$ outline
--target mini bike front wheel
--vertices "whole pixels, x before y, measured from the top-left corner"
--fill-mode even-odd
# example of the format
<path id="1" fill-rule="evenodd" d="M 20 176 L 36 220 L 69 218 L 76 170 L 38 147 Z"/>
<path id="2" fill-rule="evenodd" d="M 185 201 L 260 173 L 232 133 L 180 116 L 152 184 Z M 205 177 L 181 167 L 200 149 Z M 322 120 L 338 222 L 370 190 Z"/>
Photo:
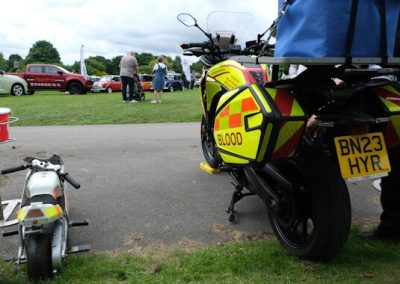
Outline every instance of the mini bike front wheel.
<path id="1" fill-rule="evenodd" d="M 35 235 L 28 236 L 25 242 L 27 262 L 27 273 L 29 279 L 35 281 L 42 280 L 46 279 L 51 276 L 53 271 L 52 267 L 51 250 L 51 239 L 50 235 L 46 234 L 39 234 Z"/>

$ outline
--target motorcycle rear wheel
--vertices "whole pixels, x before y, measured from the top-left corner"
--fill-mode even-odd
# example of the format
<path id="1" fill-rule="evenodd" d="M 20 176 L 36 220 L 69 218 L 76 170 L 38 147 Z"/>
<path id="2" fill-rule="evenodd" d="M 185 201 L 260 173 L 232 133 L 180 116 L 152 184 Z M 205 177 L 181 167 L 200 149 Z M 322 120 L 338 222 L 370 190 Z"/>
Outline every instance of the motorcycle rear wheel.
<path id="1" fill-rule="evenodd" d="M 207 123 L 205 118 L 203 114 L 201 125 L 201 143 L 204 156 L 206 161 L 210 167 L 214 168 L 218 168 L 218 167 L 221 163 L 222 160 L 217 149 L 214 138 L 211 133 L 210 127 Z"/>
<path id="2" fill-rule="evenodd" d="M 34 235 L 28 236 L 25 242 L 27 262 L 27 273 L 29 279 L 35 281 L 47 279 L 51 276 L 53 271 L 52 267 L 51 250 L 51 240 L 50 235 L 44 234 L 38 234 Z"/>
<path id="3" fill-rule="evenodd" d="M 294 159 L 299 169 L 282 167 L 281 171 L 287 174 L 294 186 L 294 192 L 277 192 L 281 196 L 290 195 L 290 199 L 285 197 L 287 210 L 274 214 L 269 211 L 269 219 L 274 232 L 281 244 L 293 255 L 305 259 L 320 261 L 326 261 L 334 257 L 341 249 L 345 243 L 349 234 L 351 222 L 351 209 L 350 200 L 346 184 L 342 178 L 336 165 L 323 152 L 306 145 Z M 292 218 L 292 212 L 296 212 L 296 216 Z M 292 221 L 287 222 L 289 215 Z M 297 206 L 295 211 L 291 206 Z"/>

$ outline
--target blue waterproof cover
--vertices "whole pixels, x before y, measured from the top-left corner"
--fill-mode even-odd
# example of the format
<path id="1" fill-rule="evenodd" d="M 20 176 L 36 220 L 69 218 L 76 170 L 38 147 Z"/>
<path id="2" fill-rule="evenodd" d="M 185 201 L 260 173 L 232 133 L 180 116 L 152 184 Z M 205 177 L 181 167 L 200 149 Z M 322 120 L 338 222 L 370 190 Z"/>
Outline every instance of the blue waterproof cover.
<path id="1" fill-rule="evenodd" d="M 275 52 L 275 57 L 342 57 L 346 56 L 346 44 L 351 14 L 352 0 L 290 0 L 286 10 L 278 22 Z M 380 28 L 381 24 L 378 0 L 359 0 L 351 55 L 354 57 L 381 57 L 381 41 Z M 393 57 L 395 38 L 400 10 L 400 0 L 385 0 L 386 6 L 387 50 L 388 56 Z M 280 11 L 284 0 L 279 0 Z"/>

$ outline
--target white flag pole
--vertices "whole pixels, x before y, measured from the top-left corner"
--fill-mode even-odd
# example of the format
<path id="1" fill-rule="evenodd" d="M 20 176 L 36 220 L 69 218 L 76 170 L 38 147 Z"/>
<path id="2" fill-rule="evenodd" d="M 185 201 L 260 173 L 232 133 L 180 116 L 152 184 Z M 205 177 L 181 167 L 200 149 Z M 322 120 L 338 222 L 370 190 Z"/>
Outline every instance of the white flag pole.
<path id="1" fill-rule="evenodd" d="M 190 66 L 188 61 L 184 56 L 182 59 L 181 65 L 182 63 L 182 68 L 183 72 L 185 75 L 187 80 L 190 81 Z"/>
<path id="2" fill-rule="evenodd" d="M 84 46 L 82 43 L 80 51 L 80 63 L 81 75 L 83 75 L 86 79 L 87 75 L 87 71 L 84 59 L 84 49 L 83 51 Z"/>

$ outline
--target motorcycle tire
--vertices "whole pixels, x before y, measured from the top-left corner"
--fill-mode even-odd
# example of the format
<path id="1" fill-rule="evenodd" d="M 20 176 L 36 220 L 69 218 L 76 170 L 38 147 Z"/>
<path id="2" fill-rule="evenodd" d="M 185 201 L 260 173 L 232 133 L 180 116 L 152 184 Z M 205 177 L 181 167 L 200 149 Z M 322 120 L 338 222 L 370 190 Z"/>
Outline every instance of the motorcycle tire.
<path id="1" fill-rule="evenodd" d="M 343 247 L 348 237 L 351 223 L 351 206 L 347 186 L 341 176 L 337 165 L 323 152 L 310 146 L 304 146 L 294 160 L 298 167 L 281 167 L 280 170 L 288 176 L 294 187 L 293 192 L 277 192 L 282 196 L 288 195 L 286 206 L 288 210 L 275 214 L 269 211 L 269 220 L 276 236 L 282 245 L 293 255 L 300 258 L 317 261 L 326 261 L 332 259 Z M 290 206 L 296 206 L 295 210 Z M 290 223 L 284 222 L 290 219 Z"/>
<path id="2" fill-rule="evenodd" d="M 27 264 L 27 274 L 29 279 L 35 281 L 43 280 L 48 278 L 52 275 L 53 269 L 52 270 L 51 247 L 51 240 L 50 235 L 44 234 L 38 234 L 36 235 L 32 235 L 27 237 L 25 241 Z"/>
<path id="3" fill-rule="evenodd" d="M 214 138 L 211 133 L 213 132 L 210 130 L 205 118 L 203 114 L 201 124 L 201 143 L 204 157 L 209 166 L 213 168 L 218 168 L 218 167 L 221 163 L 222 160 L 217 149 Z"/>

